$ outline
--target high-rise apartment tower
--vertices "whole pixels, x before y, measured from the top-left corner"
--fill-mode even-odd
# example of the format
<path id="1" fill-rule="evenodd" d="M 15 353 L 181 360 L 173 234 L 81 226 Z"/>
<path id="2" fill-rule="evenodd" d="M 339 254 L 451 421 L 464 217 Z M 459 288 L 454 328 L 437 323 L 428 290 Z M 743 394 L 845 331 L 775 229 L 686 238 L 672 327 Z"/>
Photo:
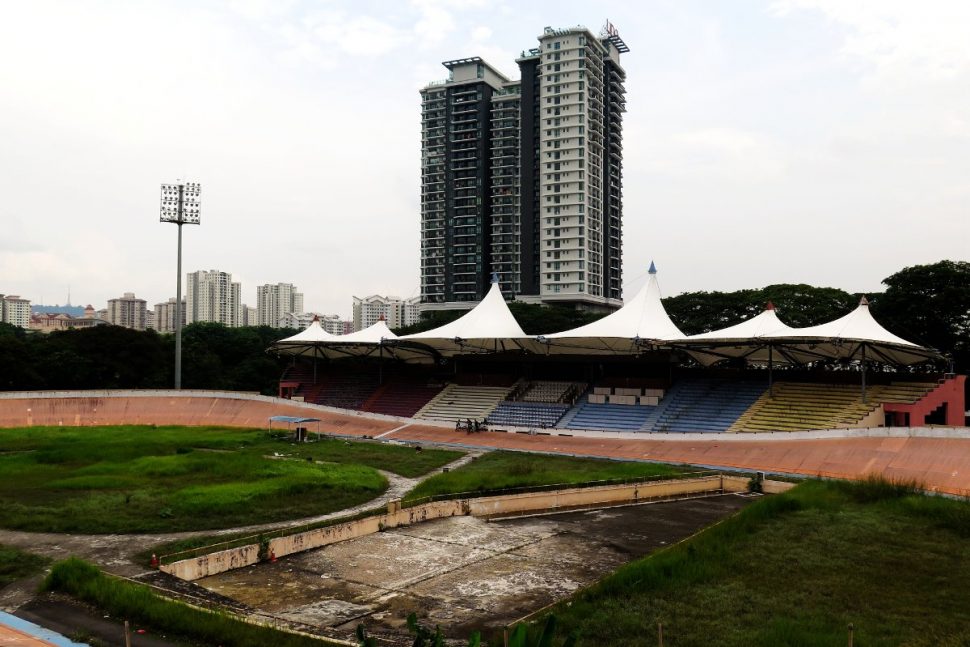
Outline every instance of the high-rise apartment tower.
<path id="1" fill-rule="evenodd" d="M 282 319 L 286 313 L 302 313 L 304 297 L 293 284 L 285 283 L 257 285 L 256 320 L 249 324 L 275 327 L 282 327 Z"/>
<path id="2" fill-rule="evenodd" d="M 188 324 L 195 322 L 216 322 L 231 327 L 238 327 L 242 326 L 241 293 L 241 284 L 232 281 L 232 274 L 216 270 L 203 271 L 187 273 L 185 321 Z"/>
<path id="3" fill-rule="evenodd" d="M 521 80 L 511 81 L 478 57 L 444 62 L 450 77 L 422 88 L 422 172 L 421 307 L 431 309 L 480 300 L 488 288 L 491 272 L 497 272 L 505 298 L 517 296 L 545 303 L 563 303 L 585 308 L 608 309 L 622 305 L 622 115 L 625 110 L 625 73 L 619 62 L 620 54 L 630 51 L 610 24 L 597 36 L 584 27 L 544 30 L 538 45 L 517 59 Z"/>
<path id="4" fill-rule="evenodd" d="M 146 300 L 137 298 L 132 292 L 126 292 L 122 297 L 108 300 L 107 321 L 113 325 L 139 330 L 145 330 L 147 326 L 147 319 Z"/>

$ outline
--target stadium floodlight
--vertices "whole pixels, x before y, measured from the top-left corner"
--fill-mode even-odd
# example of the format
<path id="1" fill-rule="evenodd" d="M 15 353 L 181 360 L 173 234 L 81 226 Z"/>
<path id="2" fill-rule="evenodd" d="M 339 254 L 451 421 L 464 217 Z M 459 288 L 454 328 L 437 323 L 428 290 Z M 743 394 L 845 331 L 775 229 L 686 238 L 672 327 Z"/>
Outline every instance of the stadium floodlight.
<path id="1" fill-rule="evenodd" d="M 178 391 L 181 387 L 181 347 L 182 311 L 181 282 L 182 268 L 182 224 L 200 224 L 201 202 L 201 185 L 197 183 L 178 181 L 174 184 L 161 184 L 160 222 L 175 223 L 178 227 L 177 260 L 177 288 L 175 318 L 176 339 L 174 387 Z"/>

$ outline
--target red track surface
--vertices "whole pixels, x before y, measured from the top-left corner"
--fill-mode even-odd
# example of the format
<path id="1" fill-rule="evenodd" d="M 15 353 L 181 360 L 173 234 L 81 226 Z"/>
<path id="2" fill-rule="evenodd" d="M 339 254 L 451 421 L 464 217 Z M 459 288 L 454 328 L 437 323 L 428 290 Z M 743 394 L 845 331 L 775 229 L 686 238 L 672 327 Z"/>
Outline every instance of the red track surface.
<path id="1" fill-rule="evenodd" d="M 53 643 L 47 641 L 6 625 L 0 623 L 0 646 L 5 647 L 54 647 Z"/>
<path id="2" fill-rule="evenodd" d="M 444 428 L 418 424 L 403 425 L 400 421 L 376 419 L 361 415 L 334 413 L 288 401 L 248 400 L 221 393 L 192 398 L 172 393 L 152 396 L 104 397 L 80 394 L 76 397 L 40 398 L 27 394 L 16 398 L 0 398 L 0 427 L 35 425 L 58 425 L 77 426 L 135 424 L 212 425 L 264 427 L 272 414 L 321 417 L 320 428 L 323 432 L 372 437 L 398 428 L 388 438 L 466 444 L 488 447 L 693 464 L 841 478 L 858 478 L 871 472 L 898 479 L 915 479 L 931 490 L 964 495 L 970 494 L 970 439 L 910 437 L 892 438 L 851 438 L 800 440 L 749 440 L 713 439 L 659 440 L 648 437 L 633 440 L 575 436 L 571 437 L 492 432 L 469 435 Z"/>

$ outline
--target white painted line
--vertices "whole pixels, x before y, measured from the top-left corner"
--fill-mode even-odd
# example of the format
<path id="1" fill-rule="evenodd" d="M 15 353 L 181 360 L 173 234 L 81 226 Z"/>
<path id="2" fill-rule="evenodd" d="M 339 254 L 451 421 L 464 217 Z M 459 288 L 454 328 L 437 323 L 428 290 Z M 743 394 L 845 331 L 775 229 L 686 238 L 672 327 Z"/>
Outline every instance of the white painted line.
<path id="1" fill-rule="evenodd" d="M 380 439 L 384 437 L 411 426 L 412 424 L 408 423 L 395 428 L 374 437 L 376 439 Z"/>

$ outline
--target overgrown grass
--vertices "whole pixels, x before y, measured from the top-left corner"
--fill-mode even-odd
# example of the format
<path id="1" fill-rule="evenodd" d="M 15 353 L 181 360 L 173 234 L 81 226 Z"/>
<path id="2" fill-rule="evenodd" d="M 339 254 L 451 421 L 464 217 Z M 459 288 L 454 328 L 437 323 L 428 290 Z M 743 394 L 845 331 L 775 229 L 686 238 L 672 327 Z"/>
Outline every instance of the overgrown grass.
<path id="1" fill-rule="evenodd" d="M 687 541 L 626 566 L 554 610 L 566 632 L 578 631 L 582 644 L 657 645 L 657 622 L 663 622 L 665 644 L 679 647 L 840 646 L 847 644 L 847 626 L 853 623 L 857 647 L 966 645 L 970 631 L 970 612 L 964 591 L 970 572 L 970 503 L 915 494 L 915 484 L 892 484 L 874 479 L 858 483 L 810 481 L 785 494 L 766 498 Z"/>
<path id="2" fill-rule="evenodd" d="M 38 573 L 49 563 L 49 559 L 8 546 L 0 545 L 0 589 L 15 581 Z"/>
<path id="3" fill-rule="evenodd" d="M 265 431 L 223 428 L 127 427 L 93 428 L 29 428 L 0 430 L 0 527 L 37 531 L 103 533 L 201 530 L 276 521 L 328 513 L 365 502 L 381 494 L 388 484 L 374 469 L 379 468 L 411 476 L 429 471 L 462 455 L 458 452 L 414 449 L 371 442 L 324 441 L 298 445 L 270 437 Z"/>
<path id="4" fill-rule="evenodd" d="M 453 471 L 435 475 L 420 484 L 405 496 L 405 501 L 414 501 L 425 497 L 468 492 L 481 492 L 511 488 L 564 484 L 574 484 L 605 480 L 620 480 L 653 477 L 678 477 L 699 470 L 657 463 L 621 462 L 602 459 L 582 458 L 516 452 L 494 451 L 483 455 Z"/>
<path id="5" fill-rule="evenodd" d="M 64 592 L 95 606 L 113 616 L 144 624 L 156 630 L 178 635 L 195 642 L 226 647 L 316 647 L 335 644 L 329 641 L 279 631 L 271 628 L 245 623 L 226 614 L 204 611 L 158 596 L 148 587 L 106 576 L 93 565 L 77 558 L 72 558 L 55 564 L 44 583 L 44 589 Z"/>

